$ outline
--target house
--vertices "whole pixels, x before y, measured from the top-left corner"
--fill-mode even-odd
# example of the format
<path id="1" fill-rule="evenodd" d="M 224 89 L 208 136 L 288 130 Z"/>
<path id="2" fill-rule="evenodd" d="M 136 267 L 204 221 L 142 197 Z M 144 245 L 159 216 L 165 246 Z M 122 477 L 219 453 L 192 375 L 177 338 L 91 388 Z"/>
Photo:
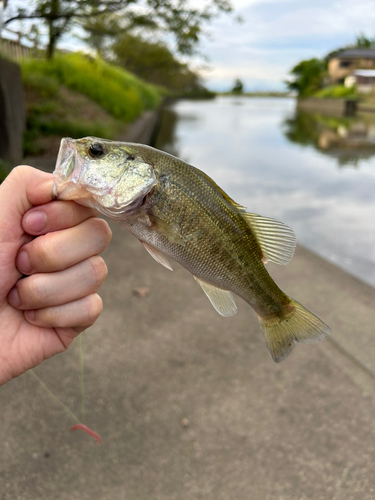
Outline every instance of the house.
<path id="1" fill-rule="evenodd" d="M 346 77 L 354 75 L 355 70 L 375 70 L 375 49 L 366 49 L 354 48 L 352 49 L 342 50 L 331 55 L 328 62 L 328 75 L 331 84 L 343 84 Z"/>
<path id="2" fill-rule="evenodd" d="M 344 83 L 345 87 L 353 87 L 355 84 L 359 93 L 369 93 L 375 91 L 375 69 L 358 69 L 360 70 L 355 70 L 353 74 L 346 77 Z"/>

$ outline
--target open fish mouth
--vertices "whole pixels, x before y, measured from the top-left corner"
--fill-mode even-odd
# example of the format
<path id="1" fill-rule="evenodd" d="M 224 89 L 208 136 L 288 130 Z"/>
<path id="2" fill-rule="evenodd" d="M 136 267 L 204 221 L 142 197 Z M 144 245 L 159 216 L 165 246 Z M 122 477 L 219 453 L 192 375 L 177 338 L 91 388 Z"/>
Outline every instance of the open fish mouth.
<path id="1" fill-rule="evenodd" d="M 133 158 L 131 164 L 123 163 L 118 158 L 105 158 L 101 161 L 91 159 L 82 153 L 82 144 L 71 138 L 64 138 L 61 142 L 54 173 L 55 178 L 53 186 L 53 198 L 61 200 L 72 200 L 82 205 L 96 209 L 105 215 L 118 217 L 123 214 L 132 212 L 140 207 L 146 196 L 157 182 L 152 165 L 147 163 L 140 159 Z M 116 175 L 113 175 L 114 163 Z"/>
<path id="2" fill-rule="evenodd" d="M 63 138 L 61 142 L 54 173 L 53 196 L 54 199 L 65 200 L 70 200 L 86 198 L 88 194 L 84 189 L 80 188 L 79 183 L 80 176 L 84 160 L 77 153 L 75 142 L 72 138 Z"/>

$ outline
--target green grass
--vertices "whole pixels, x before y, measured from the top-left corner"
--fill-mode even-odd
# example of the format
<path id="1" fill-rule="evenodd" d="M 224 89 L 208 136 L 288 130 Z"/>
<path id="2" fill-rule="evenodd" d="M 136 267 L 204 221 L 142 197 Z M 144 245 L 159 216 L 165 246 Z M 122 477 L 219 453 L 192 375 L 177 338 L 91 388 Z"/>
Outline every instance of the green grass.
<path id="1" fill-rule="evenodd" d="M 52 136 L 57 140 L 63 136 L 77 138 L 85 136 L 94 136 L 113 139 L 126 123 L 131 122 L 145 110 L 155 108 L 161 100 L 160 89 L 146 83 L 118 67 L 109 64 L 100 59 L 89 58 L 79 53 L 57 56 L 51 61 L 40 59 L 25 60 L 21 63 L 22 75 L 26 93 L 27 111 L 27 125 L 24 137 L 24 155 L 42 154 L 51 150 Z"/>
<path id="2" fill-rule="evenodd" d="M 44 85 L 44 93 L 54 93 L 56 83 L 67 87 L 86 96 L 95 102 L 117 119 L 126 123 L 131 121 L 145 110 L 154 108 L 160 103 L 160 96 L 158 90 L 153 86 L 142 81 L 133 75 L 118 67 L 107 63 L 98 58 L 92 58 L 79 53 L 63 55 L 57 55 L 51 60 L 29 60 L 22 63 L 23 78 L 33 85 L 37 85 L 40 90 Z"/>
<path id="3" fill-rule="evenodd" d="M 313 97 L 323 98 L 346 99 L 354 99 L 358 98 L 358 95 L 356 89 L 352 87 L 349 88 L 342 85 L 338 85 L 334 86 L 329 86 L 324 88 L 313 94 Z"/>

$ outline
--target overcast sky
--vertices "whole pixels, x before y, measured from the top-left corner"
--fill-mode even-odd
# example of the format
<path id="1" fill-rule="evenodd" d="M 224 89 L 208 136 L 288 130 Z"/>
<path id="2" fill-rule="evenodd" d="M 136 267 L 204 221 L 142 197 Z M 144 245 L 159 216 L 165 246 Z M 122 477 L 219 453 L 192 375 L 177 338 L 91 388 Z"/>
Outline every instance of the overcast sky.
<path id="1" fill-rule="evenodd" d="M 375 0 L 232 0 L 236 14 L 240 14 L 244 21 L 243 24 L 234 23 L 232 15 L 223 15 L 207 27 L 211 38 L 203 38 L 200 47 L 201 52 L 209 58 L 209 70 L 201 71 L 207 85 L 214 90 L 226 90 L 232 87 L 235 79 L 239 78 L 244 82 L 246 90 L 285 90 L 283 83 L 292 67 L 302 59 L 321 57 L 334 49 L 353 42 L 357 34 L 363 33 L 370 37 L 375 37 Z M 65 38 L 59 45 L 73 50 L 82 48 L 82 42 L 70 36 Z M 14 6 L 21 6 L 33 0 L 10 0 Z M 190 0 L 200 6 L 203 0 Z"/>
<path id="2" fill-rule="evenodd" d="M 209 57 L 211 70 L 203 73 L 209 87 L 216 90 L 224 90 L 232 86 L 235 78 L 241 78 L 245 84 L 246 90 L 284 89 L 283 83 L 290 69 L 300 60 L 315 57 L 321 57 L 336 48 L 353 42 L 357 34 L 363 33 L 371 37 L 375 37 L 375 0 L 232 0 L 237 12 L 243 17 L 244 21 L 242 25 L 235 24 L 229 16 L 222 16 L 210 26 L 211 40 L 204 40 L 201 45 L 202 52 Z"/>

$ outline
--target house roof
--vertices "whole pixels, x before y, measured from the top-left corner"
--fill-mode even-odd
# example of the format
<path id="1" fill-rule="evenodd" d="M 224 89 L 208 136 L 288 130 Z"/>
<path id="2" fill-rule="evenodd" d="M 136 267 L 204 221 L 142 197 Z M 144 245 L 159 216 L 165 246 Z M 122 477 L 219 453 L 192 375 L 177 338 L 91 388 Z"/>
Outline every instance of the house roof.
<path id="1" fill-rule="evenodd" d="M 330 59 L 334 58 L 345 59 L 359 59 L 357 58 L 366 59 L 375 59 L 375 49 L 365 49 L 356 48 L 352 49 L 349 49 L 340 51 L 335 53 L 330 56 Z"/>

